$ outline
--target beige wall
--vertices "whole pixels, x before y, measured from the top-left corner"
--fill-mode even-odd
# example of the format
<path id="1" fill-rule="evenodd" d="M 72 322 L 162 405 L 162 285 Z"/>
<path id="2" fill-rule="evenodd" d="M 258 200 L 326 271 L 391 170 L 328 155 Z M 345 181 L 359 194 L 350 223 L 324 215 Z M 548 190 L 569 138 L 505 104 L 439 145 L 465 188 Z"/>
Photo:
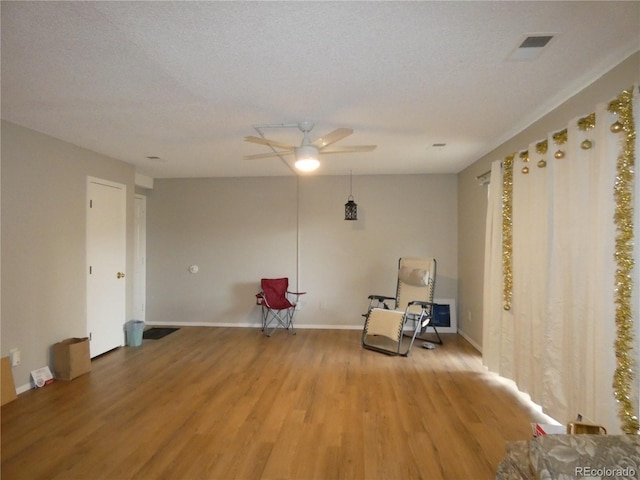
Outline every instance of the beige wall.
<path id="1" fill-rule="evenodd" d="M 527 148 L 530 142 L 546 138 L 547 134 L 565 128 L 571 119 L 593 113 L 597 104 L 609 101 L 614 98 L 623 90 L 640 81 L 640 53 L 636 53 L 589 86 L 578 93 L 560 106 L 531 125 L 520 133 L 461 172 L 458 179 L 458 216 L 460 244 L 458 253 L 459 273 L 459 302 L 458 309 L 459 327 L 463 334 L 477 346 L 481 347 L 482 342 L 483 286 L 485 220 L 487 203 L 487 187 L 479 186 L 475 177 L 489 170 L 492 162 L 503 159 L 510 154 Z"/>
<path id="2" fill-rule="evenodd" d="M 1 170 L 1 354 L 6 357 L 12 347 L 21 349 L 22 364 L 12 370 L 17 387 L 28 385 L 30 371 L 50 364 L 50 346 L 64 338 L 86 336 L 86 189 L 87 175 L 127 184 L 127 197 L 128 251 L 131 252 L 133 219 L 134 169 L 129 165 L 38 133 L 3 121 L 1 128 Z M 130 285 L 127 294 L 127 311 L 131 311 L 132 293 Z M 130 254 L 126 265 L 132 266 Z"/>
<path id="3" fill-rule="evenodd" d="M 261 277 L 289 276 L 292 286 L 308 292 L 297 315 L 299 326 L 359 328 L 368 303 L 367 296 L 373 293 L 394 295 L 398 260 L 399 256 L 435 256 L 439 261 L 436 295 L 445 298 L 457 298 L 457 181 L 455 175 L 429 175 L 391 176 L 354 176 L 353 193 L 358 206 L 358 222 L 344 221 L 344 207 L 349 191 L 349 177 L 324 176 L 205 179 L 157 179 L 148 194 L 147 236 L 148 240 L 147 323 L 173 323 L 239 325 L 258 325 L 260 320 L 255 298 Z M 187 267 L 196 263 L 200 269 L 197 274 L 190 274 Z"/>

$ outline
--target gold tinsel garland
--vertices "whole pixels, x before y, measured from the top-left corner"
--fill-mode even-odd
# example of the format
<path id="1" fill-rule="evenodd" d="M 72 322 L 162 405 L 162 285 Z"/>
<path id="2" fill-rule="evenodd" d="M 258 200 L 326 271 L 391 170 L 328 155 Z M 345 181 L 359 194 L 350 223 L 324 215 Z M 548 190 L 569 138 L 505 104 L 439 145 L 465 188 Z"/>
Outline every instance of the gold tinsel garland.
<path id="1" fill-rule="evenodd" d="M 544 140 L 536 144 L 536 152 L 543 155 L 547 153 L 548 147 L 548 141 L 546 140 Z"/>
<path id="2" fill-rule="evenodd" d="M 512 226 L 513 174 L 513 165 L 515 153 L 505 158 L 503 165 L 504 170 L 503 177 L 502 204 L 502 232 L 503 254 L 503 306 L 504 310 L 511 310 L 512 290 Z"/>
<path id="3" fill-rule="evenodd" d="M 596 118 L 595 113 L 592 113 L 580 119 L 579 119 L 577 123 L 578 129 L 582 131 L 586 131 L 595 128 L 596 124 Z"/>
<path id="4" fill-rule="evenodd" d="M 544 140 L 542 141 L 537 143 L 536 146 L 536 152 L 539 154 L 543 155 L 543 159 L 542 157 L 537 163 L 538 168 L 545 168 L 547 164 L 546 160 L 544 157 L 546 154 L 548 150 L 548 140 Z"/>
<path id="5" fill-rule="evenodd" d="M 555 144 L 560 146 L 566 143 L 568 139 L 568 128 L 567 130 L 566 128 L 562 130 L 553 134 L 552 138 L 553 138 Z"/>
<path id="6" fill-rule="evenodd" d="M 621 93 L 608 107 L 609 112 L 617 114 L 625 136 L 621 154 L 618 158 L 616 167 L 617 173 L 614 188 L 615 207 L 614 220 L 617 232 L 615 242 L 615 259 L 616 263 L 615 284 L 615 309 L 616 338 L 614 344 L 617 364 L 614 374 L 613 385 L 614 395 L 618 402 L 619 408 L 618 415 L 622 423 L 621 430 L 628 434 L 637 434 L 639 427 L 638 417 L 633 399 L 633 387 L 635 363 L 632 354 L 634 335 L 634 328 L 632 312 L 632 292 L 633 288 L 632 273 L 634 264 L 633 253 L 634 221 L 633 197 L 635 152 L 635 141 L 636 133 L 632 108 L 633 89 Z"/>
<path id="7" fill-rule="evenodd" d="M 523 163 L 524 165 L 521 170 L 522 174 L 527 174 L 529 173 L 529 169 L 528 164 L 530 160 L 528 155 L 528 151 L 526 150 L 521 152 L 520 151 L 519 157 Z"/>
<path id="8" fill-rule="evenodd" d="M 566 128 L 562 130 L 553 134 L 552 137 L 555 144 L 560 147 L 565 144 L 568 140 L 568 130 Z M 555 159 L 561 159 L 565 157 L 565 152 L 559 147 L 554 154 Z"/>

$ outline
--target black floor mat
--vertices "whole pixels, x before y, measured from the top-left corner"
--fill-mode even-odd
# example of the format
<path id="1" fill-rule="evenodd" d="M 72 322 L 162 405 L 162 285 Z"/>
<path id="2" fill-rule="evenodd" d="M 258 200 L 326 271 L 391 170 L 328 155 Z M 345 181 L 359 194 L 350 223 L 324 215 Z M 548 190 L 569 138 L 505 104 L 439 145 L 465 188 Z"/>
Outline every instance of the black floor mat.
<path id="1" fill-rule="evenodd" d="M 151 328 L 144 331 L 143 334 L 143 339 L 148 339 L 155 340 L 160 339 L 178 330 L 178 328 Z"/>

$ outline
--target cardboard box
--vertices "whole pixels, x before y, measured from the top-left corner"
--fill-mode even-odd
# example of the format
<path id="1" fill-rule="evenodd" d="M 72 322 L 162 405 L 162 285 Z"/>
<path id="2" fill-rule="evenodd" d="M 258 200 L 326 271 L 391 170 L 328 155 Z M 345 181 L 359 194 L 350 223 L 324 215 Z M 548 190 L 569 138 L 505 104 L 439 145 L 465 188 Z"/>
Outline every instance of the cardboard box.
<path id="1" fill-rule="evenodd" d="M 83 338 L 69 338 L 53 345 L 53 363 L 55 379 L 70 380 L 88 372 L 91 370 L 91 363 L 89 345 L 89 339 L 85 337 Z"/>
<path id="2" fill-rule="evenodd" d="M 0 389 L 1 395 L 1 405 L 4 405 L 16 399 L 17 397 L 13 376 L 12 369 L 9 357 L 3 357 L 1 360 L 1 382 Z"/>

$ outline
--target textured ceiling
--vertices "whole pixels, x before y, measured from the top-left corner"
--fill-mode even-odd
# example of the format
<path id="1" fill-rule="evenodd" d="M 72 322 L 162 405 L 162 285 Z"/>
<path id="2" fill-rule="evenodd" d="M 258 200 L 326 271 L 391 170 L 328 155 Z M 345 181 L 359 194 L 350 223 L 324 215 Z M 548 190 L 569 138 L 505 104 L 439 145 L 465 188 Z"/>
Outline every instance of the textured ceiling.
<path id="1" fill-rule="evenodd" d="M 354 134 L 334 146 L 377 144 L 374 152 L 323 156 L 320 175 L 365 174 L 456 173 L 539 118 L 640 48 L 640 2 L 234 2 L 1 2 L 2 118 L 134 165 L 138 172 L 158 178 L 188 177 L 292 175 L 292 171 L 281 159 L 243 160 L 244 155 L 270 152 L 268 147 L 244 142 L 245 136 L 258 134 L 253 125 L 314 121 L 313 139 L 339 127 L 353 128 Z M 519 63 L 508 58 L 528 34 L 555 34 L 554 38 L 535 60 Z M 266 137 L 298 145 L 303 135 L 296 128 L 262 129 Z"/>

